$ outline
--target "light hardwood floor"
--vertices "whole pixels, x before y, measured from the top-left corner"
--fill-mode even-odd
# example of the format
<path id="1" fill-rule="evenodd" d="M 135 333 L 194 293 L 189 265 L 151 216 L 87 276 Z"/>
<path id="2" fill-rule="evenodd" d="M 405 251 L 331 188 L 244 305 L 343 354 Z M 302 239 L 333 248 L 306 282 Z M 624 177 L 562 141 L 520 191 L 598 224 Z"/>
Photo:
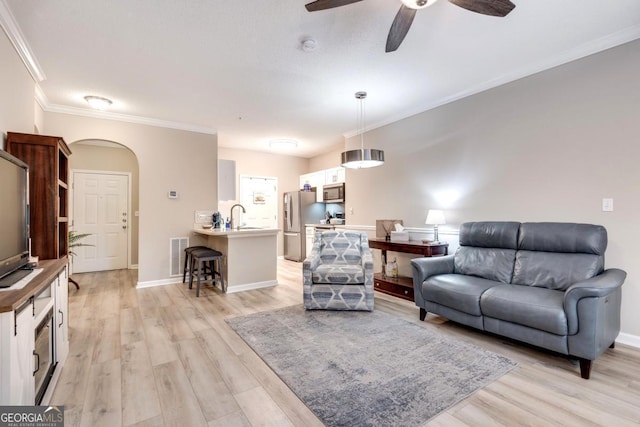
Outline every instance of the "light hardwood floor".
<path id="1" fill-rule="evenodd" d="M 81 290 L 70 287 L 70 353 L 52 398 L 52 404 L 65 405 L 66 426 L 319 426 L 323 425 L 265 364 L 224 322 L 226 318 L 298 304 L 302 302 L 301 263 L 278 260 L 278 287 L 226 295 L 206 286 L 198 297 L 183 284 L 136 290 L 136 272 L 123 270 L 73 275 Z M 418 310 L 413 303 L 376 293 L 375 308 L 509 357 L 517 361 L 520 366 L 430 421 L 429 426 L 514 426 L 518 425 L 621 426 L 640 424 L 640 350 L 618 344 L 593 363 L 591 380 L 581 380 L 577 364 L 566 359 L 465 328 L 429 314 L 425 322 L 418 321 Z"/>

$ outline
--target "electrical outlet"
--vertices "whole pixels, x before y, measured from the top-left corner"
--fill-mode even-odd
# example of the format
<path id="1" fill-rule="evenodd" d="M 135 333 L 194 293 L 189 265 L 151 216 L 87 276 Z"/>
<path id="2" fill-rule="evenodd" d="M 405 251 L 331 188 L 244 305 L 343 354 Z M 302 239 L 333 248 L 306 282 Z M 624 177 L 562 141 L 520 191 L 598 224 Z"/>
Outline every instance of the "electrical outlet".
<path id="1" fill-rule="evenodd" d="M 602 211 L 605 212 L 611 212 L 614 210 L 613 205 L 613 199 L 611 198 L 603 198 L 602 201 Z"/>

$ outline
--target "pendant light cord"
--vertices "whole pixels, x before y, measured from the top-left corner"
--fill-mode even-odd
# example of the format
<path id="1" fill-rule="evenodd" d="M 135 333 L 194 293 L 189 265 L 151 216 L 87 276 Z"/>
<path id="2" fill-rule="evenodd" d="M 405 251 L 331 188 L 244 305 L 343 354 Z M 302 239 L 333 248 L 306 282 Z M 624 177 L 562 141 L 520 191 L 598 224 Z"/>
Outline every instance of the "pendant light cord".
<path id="1" fill-rule="evenodd" d="M 364 159 L 364 143 L 365 121 L 365 106 L 364 104 L 367 94 L 366 92 L 357 92 L 355 96 L 360 102 L 360 110 L 359 114 L 360 122 L 358 125 L 360 129 L 361 151 L 362 155 L 362 159 Z"/>

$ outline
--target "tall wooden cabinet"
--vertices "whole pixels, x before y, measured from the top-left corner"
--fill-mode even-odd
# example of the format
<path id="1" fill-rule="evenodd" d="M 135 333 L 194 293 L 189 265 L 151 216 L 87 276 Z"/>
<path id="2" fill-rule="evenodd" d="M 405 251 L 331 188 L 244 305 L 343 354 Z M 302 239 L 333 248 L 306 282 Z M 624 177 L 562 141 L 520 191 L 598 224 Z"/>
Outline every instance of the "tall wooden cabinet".
<path id="1" fill-rule="evenodd" d="M 69 189 L 68 185 L 69 177 L 68 157 L 72 153 L 62 137 L 7 132 L 6 151 L 28 164 L 29 168 L 30 227 L 31 245 L 31 254 L 42 259 L 55 259 L 68 255 L 68 228 L 69 204 L 68 199 Z"/>

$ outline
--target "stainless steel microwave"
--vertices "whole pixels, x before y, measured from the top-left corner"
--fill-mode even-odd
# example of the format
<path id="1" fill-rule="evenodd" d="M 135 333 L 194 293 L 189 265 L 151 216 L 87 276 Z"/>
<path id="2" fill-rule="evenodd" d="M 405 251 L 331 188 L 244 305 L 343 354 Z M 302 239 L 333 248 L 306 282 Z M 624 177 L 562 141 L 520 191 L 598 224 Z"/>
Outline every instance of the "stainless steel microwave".
<path id="1" fill-rule="evenodd" d="M 323 185 L 323 201 L 326 203 L 344 203 L 345 199 L 345 183 L 336 183 L 338 184 Z"/>

